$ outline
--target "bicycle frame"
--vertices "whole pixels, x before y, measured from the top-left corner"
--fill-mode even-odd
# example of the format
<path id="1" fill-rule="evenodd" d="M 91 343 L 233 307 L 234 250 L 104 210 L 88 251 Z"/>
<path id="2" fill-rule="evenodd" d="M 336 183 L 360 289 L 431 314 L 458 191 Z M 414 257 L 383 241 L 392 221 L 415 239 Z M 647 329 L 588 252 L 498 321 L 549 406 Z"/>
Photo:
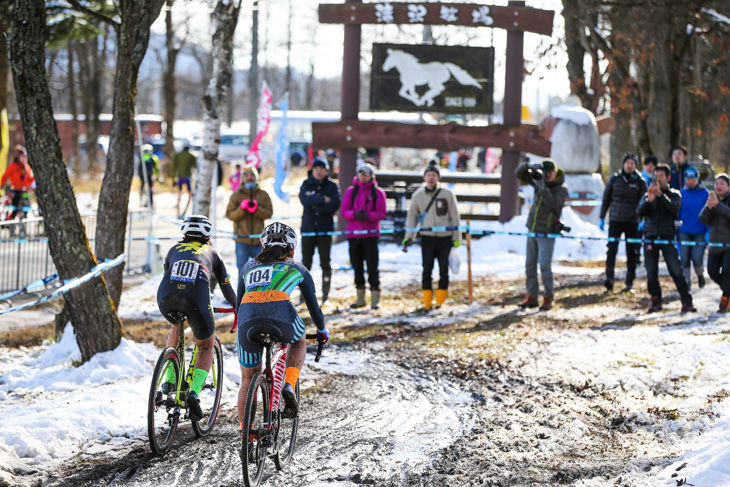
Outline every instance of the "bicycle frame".
<path id="1" fill-rule="evenodd" d="M 288 347 L 287 345 L 281 345 L 279 349 L 272 356 L 267 346 L 267 361 L 265 374 L 271 386 L 269 405 L 269 412 L 272 413 L 278 410 L 285 378 Z"/>

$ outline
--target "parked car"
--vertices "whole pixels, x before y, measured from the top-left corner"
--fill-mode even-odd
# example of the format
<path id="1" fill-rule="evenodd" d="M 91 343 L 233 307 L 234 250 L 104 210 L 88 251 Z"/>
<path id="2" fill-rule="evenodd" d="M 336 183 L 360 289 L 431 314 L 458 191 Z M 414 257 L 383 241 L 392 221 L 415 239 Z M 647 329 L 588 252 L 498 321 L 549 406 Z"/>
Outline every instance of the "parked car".
<path id="1" fill-rule="evenodd" d="M 219 148 L 219 159 L 223 162 L 244 161 L 248 153 L 249 142 L 249 138 L 248 134 L 225 134 L 221 136 Z"/>

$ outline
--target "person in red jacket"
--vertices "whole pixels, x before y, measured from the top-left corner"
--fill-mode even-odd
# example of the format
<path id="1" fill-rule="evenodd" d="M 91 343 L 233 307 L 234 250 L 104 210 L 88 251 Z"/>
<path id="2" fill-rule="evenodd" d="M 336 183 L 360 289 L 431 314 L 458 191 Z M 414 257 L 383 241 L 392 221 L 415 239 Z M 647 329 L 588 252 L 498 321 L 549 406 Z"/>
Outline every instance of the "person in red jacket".
<path id="1" fill-rule="evenodd" d="M 27 161 L 27 156 L 24 148 L 18 147 L 12 162 L 8 167 L 0 180 L 0 187 L 5 187 L 9 184 L 9 189 L 11 193 L 11 203 L 14 208 L 10 218 L 13 220 L 22 209 L 21 205 L 24 193 L 29 190 L 34 182 L 34 177 L 31 169 Z"/>

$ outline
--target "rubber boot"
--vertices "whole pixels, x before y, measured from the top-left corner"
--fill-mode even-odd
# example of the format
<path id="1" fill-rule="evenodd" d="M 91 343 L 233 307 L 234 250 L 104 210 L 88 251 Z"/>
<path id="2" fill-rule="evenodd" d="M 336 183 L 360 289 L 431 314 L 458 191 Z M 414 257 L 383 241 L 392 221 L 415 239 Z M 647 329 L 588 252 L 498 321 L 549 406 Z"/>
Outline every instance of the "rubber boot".
<path id="1" fill-rule="evenodd" d="M 435 291 L 436 303 L 436 308 L 440 308 L 444 303 L 446 299 L 447 295 L 447 290 L 443 289 L 436 289 Z"/>
<path id="2" fill-rule="evenodd" d="M 323 271 L 322 278 L 322 298 L 321 302 L 323 306 L 327 301 L 330 290 L 331 276 L 331 271 Z"/>
<path id="3" fill-rule="evenodd" d="M 433 290 L 427 289 L 426 289 L 421 292 L 423 292 L 424 308 L 427 310 L 432 309 Z"/>
<path id="4" fill-rule="evenodd" d="M 691 289 L 691 285 L 692 281 L 691 276 L 691 267 L 685 267 L 687 268 L 683 268 L 683 271 L 684 277 L 687 283 L 688 289 L 689 290 Z"/>
<path id="5" fill-rule="evenodd" d="M 378 290 L 371 290 L 371 308 L 376 310 L 380 308 L 379 302 L 380 300 L 380 291 Z"/>
<path id="6" fill-rule="evenodd" d="M 365 293 L 365 288 L 357 288 L 357 296 L 356 301 L 355 303 L 350 305 L 350 308 L 361 308 L 366 306 Z"/>

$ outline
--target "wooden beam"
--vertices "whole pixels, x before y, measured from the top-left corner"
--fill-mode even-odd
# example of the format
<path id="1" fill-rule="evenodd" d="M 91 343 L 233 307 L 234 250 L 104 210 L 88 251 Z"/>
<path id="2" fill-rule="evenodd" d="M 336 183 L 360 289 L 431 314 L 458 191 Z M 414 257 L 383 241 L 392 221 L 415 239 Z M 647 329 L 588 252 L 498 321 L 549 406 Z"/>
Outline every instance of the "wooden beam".
<path id="1" fill-rule="evenodd" d="M 526 7 L 512 7 L 463 3 L 424 3 L 420 4 L 392 2 L 381 3 L 345 4 L 319 4 L 319 23 L 346 24 L 406 24 L 450 25 L 500 28 L 508 30 L 531 32 L 548 36 L 552 35 L 554 11 Z M 413 8 L 424 7 L 425 15 Z M 393 10 L 382 11 L 388 6 Z M 442 11 L 442 7 L 453 10 Z M 382 9 L 376 11 L 376 6 Z"/>
<path id="2" fill-rule="evenodd" d="M 312 124 L 313 138 L 312 144 L 315 149 L 349 149 L 361 147 L 394 147 L 429 148 L 447 151 L 453 151 L 469 147 L 495 147 L 513 151 L 522 151 L 545 157 L 550 155 L 550 142 L 540 135 L 537 127 L 533 125 L 522 125 L 518 127 L 507 127 L 500 125 L 492 125 L 484 127 L 473 127 L 463 126 L 452 123 L 441 125 L 411 124 L 393 122 L 348 120 L 336 122 L 316 122 Z"/>

